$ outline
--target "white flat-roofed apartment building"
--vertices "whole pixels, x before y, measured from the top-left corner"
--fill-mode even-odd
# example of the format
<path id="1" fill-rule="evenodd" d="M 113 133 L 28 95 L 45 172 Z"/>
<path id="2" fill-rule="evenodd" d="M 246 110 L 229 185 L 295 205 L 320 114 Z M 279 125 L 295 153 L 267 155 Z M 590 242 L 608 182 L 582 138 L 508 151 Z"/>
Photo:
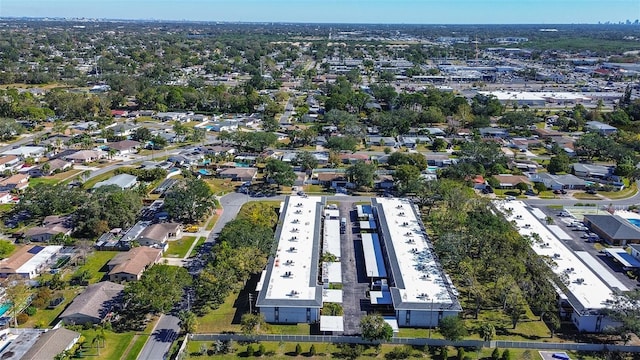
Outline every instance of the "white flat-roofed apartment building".
<path id="1" fill-rule="evenodd" d="M 322 286 L 318 284 L 319 262 L 322 223 L 321 219 L 325 201 L 322 197 L 312 196 L 291 196 L 286 198 L 282 204 L 278 227 L 275 236 L 277 247 L 275 253 L 269 260 L 257 288 L 259 292 L 257 298 L 256 305 L 267 322 L 276 323 L 309 323 L 319 321 L 322 304 Z"/>
<path id="2" fill-rule="evenodd" d="M 450 316 L 457 316 L 462 309 L 457 297 L 457 292 L 444 272 L 433 251 L 432 245 L 427 237 L 426 233 L 418 212 L 410 200 L 397 198 L 374 198 L 372 202 L 374 216 L 378 222 L 381 244 L 386 255 L 385 259 L 389 277 L 389 288 L 393 307 L 395 311 L 398 325 L 402 327 L 436 327 L 442 318 Z"/>
<path id="3" fill-rule="evenodd" d="M 552 271 L 565 281 L 567 291 L 563 292 L 558 288 L 560 303 L 560 312 L 563 317 L 570 318 L 579 331 L 594 332 L 600 332 L 609 327 L 614 327 L 618 324 L 604 314 L 613 299 L 613 291 L 603 279 L 611 274 L 598 274 L 589 267 L 585 261 L 593 257 L 585 252 L 575 252 L 570 249 L 546 226 L 521 201 L 511 201 L 507 202 L 496 202 L 498 209 L 503 212 L 508 221 L 515 221 L 518 232 L 524 236 L 538 235 L 541 240 L 533 242 L 532 249 L 540 256 L 549 257 L 553 262 Z M 609 272 L 603 268 L 599 271 Z M 618 289 L 623 291 L 628 289 Z"/>

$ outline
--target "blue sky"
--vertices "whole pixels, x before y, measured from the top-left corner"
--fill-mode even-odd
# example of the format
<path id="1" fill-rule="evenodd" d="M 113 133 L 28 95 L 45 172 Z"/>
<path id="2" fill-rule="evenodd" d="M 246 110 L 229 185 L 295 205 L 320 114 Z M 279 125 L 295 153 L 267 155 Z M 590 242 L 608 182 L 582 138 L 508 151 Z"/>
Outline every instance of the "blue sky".
<path id="1" fill-rule="evenodd" d="M 511 24 L 534 23 L 538 24 L 615 22 L 640 18 L 640 0 L 353 0 L 0 0 L 0 16 L 59 17 L 79 17 L 102 18 L 224 21 L 365 23 L 467 24 Z"/>

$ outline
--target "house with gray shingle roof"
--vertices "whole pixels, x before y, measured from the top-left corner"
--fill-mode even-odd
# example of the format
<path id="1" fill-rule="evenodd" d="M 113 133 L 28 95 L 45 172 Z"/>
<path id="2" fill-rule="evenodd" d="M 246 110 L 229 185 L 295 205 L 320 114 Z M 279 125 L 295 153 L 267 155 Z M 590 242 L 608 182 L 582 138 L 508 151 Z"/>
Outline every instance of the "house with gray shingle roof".
<path id="1" fill-rule="evenodd" d="M 636 227 L 623 218 L 617 215 L 584 215 L 584 224 L 592 231 L 601 237 L 603 240 L 612 245 L 619 246 L 626 246 L 627 244 L 640 243 L 640 229 Z"/>

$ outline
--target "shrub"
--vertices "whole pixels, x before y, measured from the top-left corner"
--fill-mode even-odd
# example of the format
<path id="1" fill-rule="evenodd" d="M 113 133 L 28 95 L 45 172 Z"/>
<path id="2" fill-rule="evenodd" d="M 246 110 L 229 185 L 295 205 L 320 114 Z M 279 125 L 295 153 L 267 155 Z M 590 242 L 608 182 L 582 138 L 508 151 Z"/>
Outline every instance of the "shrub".
<path id="1" fill-rule="evenodd" d="M 502 354 L 501 360 L 511 360 L 511 357 L 509 349 L 505 349 Z"/>
<path id="2" fill-rule="evenodd" d="M 390 360 L 400 360 L 409 358 L 411 355 L 412 350 L 410 347 L 406 346 L 397 346 L 392 349 L 389 353 L 385 354 L 385 359 Z"/>
<path id="3" fill-rule="evenodd" d="M 457 356 L 457 360 L 464 360 L 465 355 L 465 351 L 464 348 L 459 348 L 458 351 Z"/>
<path id="4" fill-rule="evenodd" d="M 34 316 L 36 314 L 37 310 L 37 308 L 33 306 L 30 306 L 26 308 L 25 313 L 29 316 Z"/>
<path id="5" fill-rule="evenodd" d="M 252 345 L 248 345 L 246 349 L 246 353 L 247 357 L 251 357 L 254 356 L 255 350 Z"/>
<path id="6" fill-rule="evenodd" d="M 29 318 L 29 316 L 28 315 L 24 313 L 21 313 L 17 315 L 17 321 L 18 325 L 21 325 L 27 322 Z"/>
<path id="7" fill-rule="evenodd" d="M 316 350 L 315 345 L 312 344 L 309 350 L 309 356 L 315 356 L 316 354 Z"/>
<path id="8" fill-rule="evenodd" d="M 300 355 L 302 353 L 302 349 L 300 344 L 298 343 L 295 348 L 295 353 L 296 355 Z"/>
<path id="9" fill-rule="evenodd" d="M 491 359 L 494 360 L 499 360 L 500 358 L 500 353 L 498 348 L 495 348 L 492 353 L 491 355 Z"/>
<path id="10" fill-rule="evenodd" d="M 258 348 L 258 353 L 257 351 L 256 356 L 263 356 L 265 354 L 266 350 L 264 344 L 260 344 Z"/>

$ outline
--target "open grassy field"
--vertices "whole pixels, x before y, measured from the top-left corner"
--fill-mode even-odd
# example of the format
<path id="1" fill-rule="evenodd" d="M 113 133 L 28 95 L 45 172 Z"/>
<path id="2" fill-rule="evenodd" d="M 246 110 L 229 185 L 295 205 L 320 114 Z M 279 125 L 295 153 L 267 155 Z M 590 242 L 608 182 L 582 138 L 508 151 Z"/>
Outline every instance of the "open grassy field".
<path id="1" fill-rule="evenodd" d="M 222 179 L 208 178 L 204 179 L 211 189 L 212 192 L 216 195 L 221 196 L 228 193 L 235 191 L 235 188 L 240 184 L 237 182 L 233 182 L 229 179 Z"/>
<path id="2" fill-rule="evenodd" d="M 317 355 L 311 356 L 309 352 L 312 343 L 299 343 L 302 350 L 301 355 L 296 355 L 295 350 L 297 343 L 289 342 L 262 342 L 258 344 L 252 344 L 253 349 L 257 351 L 260 345 L 264 346 L 265 352 L 263 356 L 272 359 L 289 359 L 300 358 L 317 359 L 340 358 L 336 344 L 313 343 Z M 211 342 L 189 341 L 187 348 L 186 359 L 228 359 L 246 357 L 247 345 L 234 344 L 233 352 L 225 355 L 213 355 L 201 354 L 202 350 L 211 350 Z M 365 348 L 363 354 L 357 359 L 385 359 L 393 349 L 405 345 L 396 345 L 382 344 L 379 352 L 373 347 Z M 410 347 L 410 358 L 433 359 L 441 359 L 438 348 L 428 348 Z M 537 360 L 542 359 L 537 350 L 517 349 L 508 349 L 512 359 L 524 359 Z M 494 348 L 483 348 L 476 352 L 467 350 L 466 354 L 473 359 L 489 359 Z M 573 352 L 566 352 L 572 359 L 589 360 L 596 360 L 597 358 L 589 354 Z M 450 347 L 448 349 L 449 359 L 457 359 L 457 349 Z"/>
<path id="3" fill-rule="evenodd" d="M 236 307 L 233 307 L 238 296 L 238 293 L 232 293 L 227 297 L 225 301 L 218 309 L 210 311 L 209 313 L 202 317 L 198 318 L 199 323 L 198 328 L 198 333 L 216 333 L 224 331 L 231 331 L 240 332 L 240 324 L 232 324 L 236 311 Z"/>
<path id="4" fill-rule="evenodd" d="M 167 257 L 183 258 L 187 256 L 187 252 L 188 252 L 191 246 L 196 239 L 196 237 L 192 236 L 184 236 L 180 239 L 168 242 L 169 246 L 167 251 L 164 256 Z"/>

